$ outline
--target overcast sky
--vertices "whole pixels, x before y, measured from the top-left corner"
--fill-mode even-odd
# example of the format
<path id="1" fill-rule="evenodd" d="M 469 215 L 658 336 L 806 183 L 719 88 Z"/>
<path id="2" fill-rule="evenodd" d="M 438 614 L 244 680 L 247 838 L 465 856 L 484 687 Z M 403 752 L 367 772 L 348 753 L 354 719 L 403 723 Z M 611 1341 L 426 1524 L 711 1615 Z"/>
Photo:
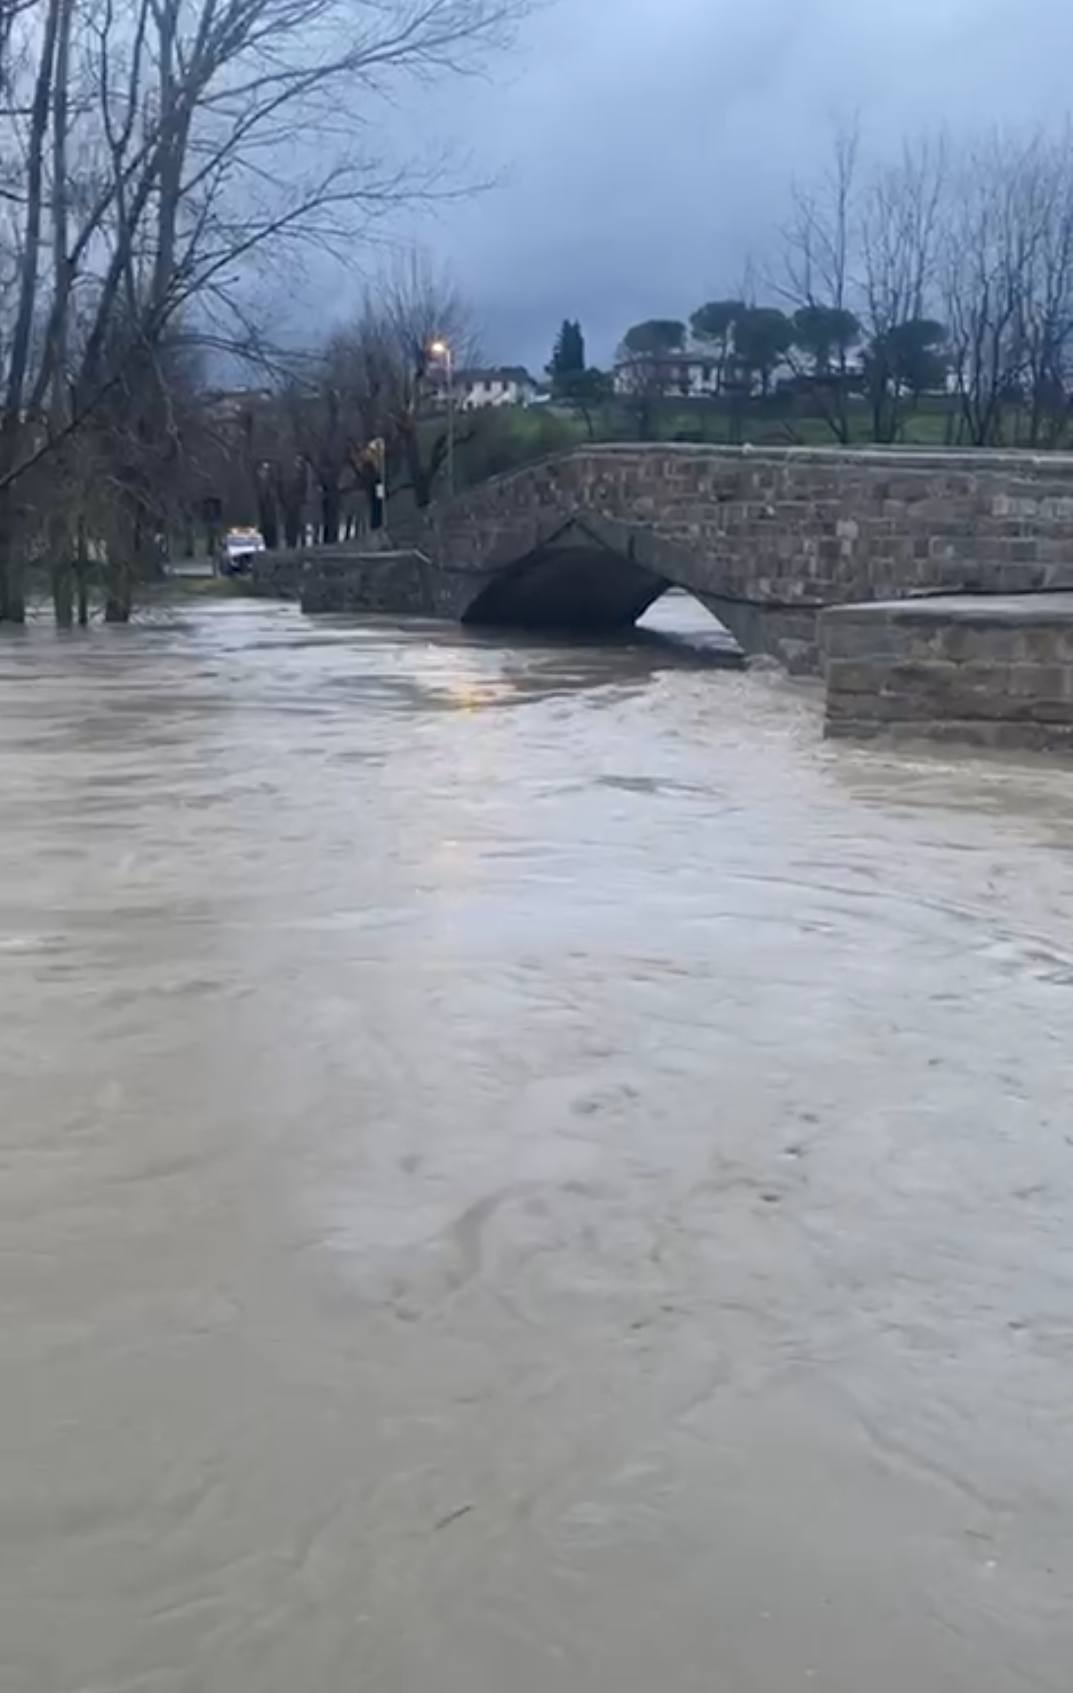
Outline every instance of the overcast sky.
<path id="1" fill-rule="evenodd" d="M 789 179 L 822 163 L 835 126 L 858 112 L 869 151 L 891 149 L 904 132 L 944 123 L 954 134 L 985 124 L 1061 123 L 1073 100 L 1073 0 L 557 0 L 525 26 L 516 53 L 492 67 L 489 80 L 455 84 L 419 106 L 420 120 L 470 155 L 474 172 L 501 172 L 503 186 L 455 207 L 421 228 L 423 243 L 450 267 L 478 309 L 488 359 L 542 369 L 561 318 L 581 317 L 593 361 L 606 362 L 628 324 L 650 315 L 687 316 L 696 305 L 736 284 L 748 252 L 761 253 L 768 231 L 784 210 Z"/>

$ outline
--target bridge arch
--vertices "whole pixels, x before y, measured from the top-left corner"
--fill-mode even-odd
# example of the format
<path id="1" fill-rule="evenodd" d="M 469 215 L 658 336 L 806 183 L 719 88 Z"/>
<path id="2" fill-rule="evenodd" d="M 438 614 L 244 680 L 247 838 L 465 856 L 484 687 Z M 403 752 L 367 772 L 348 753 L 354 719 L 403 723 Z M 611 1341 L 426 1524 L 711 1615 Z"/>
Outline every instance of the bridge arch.
<path id="1" fill-rule="evenodd" d="M 712 568 L 654 529 L 588 512 L 558 520 L 554 526 L 528 538 L 519 557 L 516 538 L 503 547 L 512 561 L 470 579 L 471 591 L 458 613 L 466 625 L 566 632 L 591 636 L 619 632 L 635 624 L 655 601 L 673 587 L 689 593 L 724 627 L 745 654 L 775 653 L 789 670 L 813 669 L 816 611 L 807 601 L 796 606 L 760 605 L 736 595 L 711 591 Z"/>
<path id="2" fill-rule="evenodd" d="M 632 625 L 682 575 L 676 561 L 656 556 L 660 549 L 640 546 L 636 534 L 599 518 L 570 518 L 542 539 L 531 550 L 486 581 L 463 611 L 462 621 L 467 624 L 575 631 L 581 633 L 609 632 Z"/>

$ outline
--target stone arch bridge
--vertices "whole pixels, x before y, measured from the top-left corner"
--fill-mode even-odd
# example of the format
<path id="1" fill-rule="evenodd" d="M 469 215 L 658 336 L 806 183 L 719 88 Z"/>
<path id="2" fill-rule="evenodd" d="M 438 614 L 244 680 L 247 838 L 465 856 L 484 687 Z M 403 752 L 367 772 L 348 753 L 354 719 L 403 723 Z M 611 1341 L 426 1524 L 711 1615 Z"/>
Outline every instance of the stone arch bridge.
<path id="1" fill-rule="evenodd" d="M 670 586 L 688 590 L 723 622 L 747 652 L 770 652 L 796 671 L 815 667 L 818 615 L 825 606 L 942 592 L 1012 593 L 1073 586 L 1073 458 L 1062 455 L 714 447 L 667 445 L 594 445 L 518 470 L 439 505 L 404 535 L 393 529 L 395 551 L 363 552 L 353 546 L 311 551 L 299 560 L 301 600 L 305 611 L 373 611 L 443 617 L 478 623 L 599 632 L 628 626 Z M 271 560 L 259 585 L 270 592 Z"/>

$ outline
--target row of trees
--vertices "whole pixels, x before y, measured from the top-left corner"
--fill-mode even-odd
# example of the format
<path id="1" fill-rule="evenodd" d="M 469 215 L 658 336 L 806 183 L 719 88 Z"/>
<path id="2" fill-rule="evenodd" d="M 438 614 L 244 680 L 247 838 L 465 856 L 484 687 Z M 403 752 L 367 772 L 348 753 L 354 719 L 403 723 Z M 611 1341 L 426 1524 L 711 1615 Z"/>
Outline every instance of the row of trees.
<path id="1" fill-rule="evenodd" d="M 107 554 L 107 616 L 121 621 L 129 614 L 131 585 L 168 524 L 190 455 L 209 451 L 212 422 L 198 393 L 200 360 L 266 351 L 250 310 L 259 261 L 277 280 L 312 251 L 342 257 L 367 243 L 370 226 L 402 202 L 434 196 L 445 188 L 440 169 L 384 159 L 370 149 L 371 110 L 394 95 L 401 79 L 457 72 L 504 39 L 527 0 L 0 0 L 0 619 L 23 619 L 26 562 L 51 561 L 57 619 L 70 622 L 85 574 L 77 567 L 93 551 Z"/>
<path id="2" fill-rule="evenodd" d="M 676 353 L 700 354 L 710 375 L 710 393 L 739 401 L 755 394 L 770 396 L 776 377 L 796 394 L 805 396 L 843 442 L 851 439 L 851 409 L 856 399 L 868 397 L 874 440 L 887 443 L 896 440 L 907 407 L 928 393 L 946 389 L 949 367 L 944 326 L 931 318 L 911 318 L 867 339 L 860 319 L 847 308 L 816 303 L 789 312 L 777 306 L 750 304 L 740 298 L 725 298 L 706 303 L 691 315 L 689 326 L 679 320 L 648 320 L 628 330 L 622 347 L 624 387 L 636 404 L 692 392 L 688 378 L 675 381 Z"/>
<path id="3" fill-rule="evenodd" d="M 896 441 L 922 395 L 939 390 L 951 396 L 955 440 L 975 445 L 1055 446 L 1065 439 L 1073 409 L 1073 130 L 1015 140 L 997 134 L 957 148 L 941 137 L 906 144 L 895 163 L 869 166 L 855 131 L 837 137 L 829 165 L 816 182 L 794 187 L 790 212 L 763 266 L 732 294 L 702 306 L 688 322 L 660 318 L 632 327 L 622 344 L 638 399 L 676 391 L 666 360 L 690 345 L 712 358 L 717 392 L 766 395 L 777 378 L 807 397 L 840 442 L 850 441 L 863 406 L 875 441 Z"/>
<path id="4" fill-rule="evenodd" d="M 252 488 L 256 520 L 269 547 L 295 544 L 310 525 L 325 543 L 337 542 L 345 525 L 376 531 L 384 522 L 384 488 L 420 509 L 429 505 L 446 462 L 451 435 L 446 412 L 446 370 L 435 346 L 448 343 L 454 357 L 464 362 L 474 346 L 471 312 L 452 285 L 416 254 L 399 263 L 366 298 L 356 318 L 333 333 L 320 351 L 289 358 L 274 389 L 258 395 L 232 416 L 232 430 L 223 445 L 231 463 L 215 466 L 216 485 L 229 487 L 232 512 Z M 455 444 L 465 443 L 472 431 L 469 425 L 454 428 Z"/>

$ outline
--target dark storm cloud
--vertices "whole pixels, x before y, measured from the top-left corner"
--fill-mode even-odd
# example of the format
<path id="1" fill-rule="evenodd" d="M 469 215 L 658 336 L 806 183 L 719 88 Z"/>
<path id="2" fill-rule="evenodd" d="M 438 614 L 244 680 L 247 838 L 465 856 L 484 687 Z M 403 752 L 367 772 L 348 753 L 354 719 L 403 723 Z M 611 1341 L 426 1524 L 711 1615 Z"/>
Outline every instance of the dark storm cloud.
<path id="1" fill-rule="evenodd" d="M 606 360 L 625 326 L 643 315 L 680 315 L 738 279 L 747 253 L 759 254 L 784 208 L 789 179 L 821 164 L 835 125 L 859 113 L 868 149 L 890 148 L 905 131 L 944 124 L 955 134 L 975 124 L 1061 120 L 1068 106 L 1073 47 L 1073 0 L 752 0 L 562 0 L 530 21 L 514 58 L 495 67 L 490 80 L 458 83 L 423 111 L 473 157 L 477 169 L 503 172 L 503 187 L 453 209 L 421 234 L 479 305 L 489 356 L 542 365 L 555 327 L 564 314 L 583 318 L 594 356 Z"/>

